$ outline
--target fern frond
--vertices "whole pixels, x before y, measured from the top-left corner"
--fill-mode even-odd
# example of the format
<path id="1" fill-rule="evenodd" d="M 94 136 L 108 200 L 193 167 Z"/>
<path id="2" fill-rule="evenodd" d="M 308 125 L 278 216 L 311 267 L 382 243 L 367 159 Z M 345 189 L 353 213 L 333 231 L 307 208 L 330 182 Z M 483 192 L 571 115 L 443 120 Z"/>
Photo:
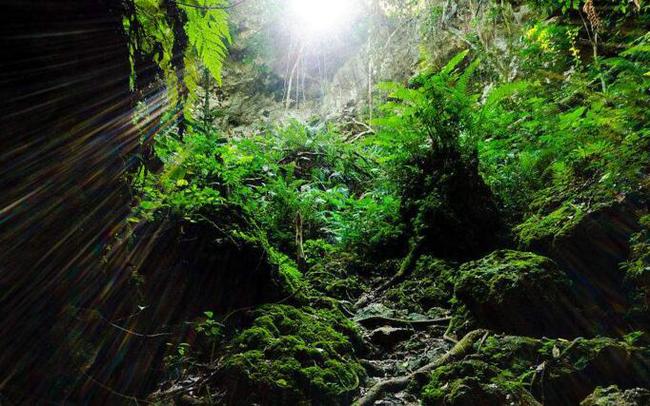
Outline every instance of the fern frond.
<path id="1" fill-rule="evenodd" d="M 501 101 L 507 98 L 520 91 L 522 91 L 529 87 L 529 83 L 525 81 L 518 81 L 516 82 L 508 83 L 497 87 L 490 92 L 484 103 L 483 108 L 484 110 L 488 110 L 492 108 Z"/>
<path id="2" fill-rule="evenodd" d="M 228 15 L 225 9 L 206 9 L 184 6 L 187 17 L 187 21 L 185 28 L 190 44 L 201 62 L 208 70 L 213 77 L 221 84 L 221 74 L 224 61 L 227 55 L 227 45 L 231 43 L 231 38 L 228 25 Z M 222 0 L 217 2 L 211 2 L 209 6 L 213 7 L 228 4 Z"/>
<path id="3" fill-rule="evenodd" d="M 461 93 L 466 94 L 469 81 L 471 77 L 476 70 L 480 65 L 481 59 L 477 58 L 465 69 L 459 78 L 456 85 L 456 89 Z"/>
<path id="4" fill-rule="evenodd" d="M 466 57 L 469 52 L 469 50 L 464 50 L 457 54 L 440 70 L 440 74 L 445 75 L 447 75 L 451 73 Z"/>

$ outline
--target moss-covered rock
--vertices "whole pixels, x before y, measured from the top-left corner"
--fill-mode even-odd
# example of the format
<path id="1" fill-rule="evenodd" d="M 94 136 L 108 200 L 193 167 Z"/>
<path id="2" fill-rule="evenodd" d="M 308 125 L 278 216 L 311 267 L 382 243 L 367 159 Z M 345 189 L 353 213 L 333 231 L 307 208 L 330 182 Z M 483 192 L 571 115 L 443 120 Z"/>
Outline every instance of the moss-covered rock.
<path id="1" fill-rule="evenodd" d="M 342 250 L 322 240 L 310 240 L 305 243 L 305 250 L 308 268 L 305 274 L 305 278 L 316 292 L 338 299 L 349 300 L 359 296 L 365 289 L 358 275 L 363 272 L 363 268 L 369 267 L 356 255 Z"/>
<path id="2" fill-rule="evenodd" d="M 629 389 L 624 391 L 613 385 L 605 388 L 599 387 L 590 395 L 581 402 L 579 406 L 645 406 L 650 404 L 650 391 L 647 389 L 639 388 Z"/>
<path id="3" fill-rule="evenodd" d="M 264 234 L 250 228 L 239 208 L 226 206 L 217 211 L 202 210 L 199 220 L 179 218 L 170 219 L 171 226 L 166 228 L 160 223 L 153 223 L 147 226 L 143 234 L 154 234 L 161 227 L 164 231 L 155 242 L 147 260 L 139 271 L 146 282 L 143 286 L 144 303 L 158 302 L 160 297 L 165 297 L 164 305 L 155 308 L 160 315 L 160 323 L 179 323 L 193 318 L 207 309 L 219 309 L 225 313 L 229 310 L 253 306 L 280 300 L 290 295 L 301 295 L 302 277 L 295 263 L 272 246 Z"/>
<path id="4" fill-rule="evenodd" d="M 577 404 L 588 395 L 597 386 L 604 386 L 615 384 L 625 388 L 647 385 L 650 380 L 650 354 L 647 347 L 638 347 L 626 342 L 620 342 L 610 338 L 601 338 L 589 339 L 579 338 L 569 343 L 550 340 L 545 341 L 540 354 L 546 361 L 542 367 L 538 367 L 537 373 L 532 382 L 532 391 L 535 396 L 543 400 L 548 404 Z"/>
<path id="5" fill-rule="evenodd" d="M 523 377 L 532 371 L 543 354 L 542 351 L 544 345 L 542 340 L 529 337 L 519 336 L 511 336 L 489 335 L 479 350 L 481 358 L 493 365 L 501 369 L 510 371 L 512 375 Z"/>
<path id="6" fill-rule="evenodd" d="M 620 271 L 619 264 L 627 260 L 630 250 L 630 237 L 640 230 L 639 211 L 644 204 L 629 196 L 618 200 L 610 199 L 596 203 L 591 206 L 565 203 L 554 211 L 533 216 L 515 229 L 521 248 L 544 255 L 554 260 L 567 274 L 582 297 L 583 304 L 593 307 L 593 313 L 603 313 L 597 317 L 603 321 L 601 328 L 608 329 L 607 333 L 615 333 L 617 329 L 626 328 L 623 316 L 630 303 L 624 285 L 624 273 Z"/>
<path id="7" fill-rule="evenodd" d="M 355 325 L 335 310 L 318 310 L 306 307 L 298 308 L 287 305 L 267 305 L 255 310 L 253 324 L 233 339 L 223 364 L 222 377 L 228 391 L 228 404 L 251 404 L 256 403 L 280 405 L 313 404 L 348 404 L 365 372 L 355 358 L 355 343 L 359 342 Z"/>
<path id="8" fill-rule="evenodd" d="M 460 267 L 460 275 L 455 287 L 456 295 L 482 326 L 509 333 L 538 336 L 546 335 L 557 336 L 574 335 L 585 331 L 590 325 L 581 323 L 581 316 L 576 310 L 576 301 L 571 289 L 571 283 L 565 274 L 550 259 L 531 253 L 505 250 L 495 252 L 480 260 L 467 263 Z"/>
<path id="9" fill-rule="evenodd" d="M 410 311 L 423 314 L 433 307 L 448 307 L 453 294 L 454 280 L 457 273 L 455 269 L 445 261 L 433 258 L 425 255 L 419 258 L 415 266 L 413 274 L 406 280 L 394 287 L 389 289 L 385 293 L 384 298 L 385 302 L 391 306 Z"/>
<path id="10" fill-rule="evenodd" d="M 489 365 L 502 371 L 501 378 L 508 377 L 506 381 L 521 383 L 543 404 L 577 404 L 598 386 L 605 386 L 616 384 L 626 389 L 650 383 L 650 354 L 638 334 L 630 337 L 625 341 L 619 341 L 609 338 L 597 338 L 591 339 L 579 338 L 571 341 L 562 339 L 538 339 L 527 337 L 505 336 L 489 336 L 477 350 L 476 357 Z"/>
<path id="11" fill-rule="evenodd" d="M 585 215 L 585 211 L 582 206 L 565 203 L 555 210 L 547 214 L 535 214 L 529 217 L 521 224 L 515 227 L 515 232 L 519 241 L 524 247 L 529 246 L 538 242 L 548 240 L 553 240 L 557 238 L 561 238 L 569 234 L 574 227 L 579 224 Z"/>
<path id="12" fill-rule="evenodd" d="M 459 406 L 464 405 L 495 406 L 513 403 L 521 405 L 532 405 L 536 404 L 531 395 L 526 392 L 522 384 L 516 381 L 506 372 L 481 360 L 464 360 L 437 368 L 433 371 L 430 382 L 422 389 L 422 404 L 427 405 L 448 405 Z"/>

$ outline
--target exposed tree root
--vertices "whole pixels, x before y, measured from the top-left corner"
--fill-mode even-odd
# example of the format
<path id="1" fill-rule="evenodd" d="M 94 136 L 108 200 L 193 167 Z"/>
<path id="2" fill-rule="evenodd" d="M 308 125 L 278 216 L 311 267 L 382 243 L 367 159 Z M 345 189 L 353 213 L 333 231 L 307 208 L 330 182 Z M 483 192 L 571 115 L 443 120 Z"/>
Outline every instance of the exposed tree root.
<path id="1" fill-rule="evenodd" d="M 415 320 L 393 318 L 378 316 L 373 316 L 355 321 L 366 328 L 374 328 L 382 326 L 402 327 L 404 326 L 416 328 L 421 328 L 438 325 L 439 326 L 445 326 L 451 319 L 451 317 L 445 317 L 433 319 Z"/>
<path id="2" fill-rule="evenodd" d="M 405 389 L 411 381 L 423 379 L 431 371 L 438 367 L 463 358 L 470 352 L 474 344 L 485 335 L 486 330 L 478 329 L 468 333 L 450 350 L 440 358 L 420 368 L 408 375 L 401 377 L 392 378 L 378 383 L 371 388 L 365 395 L 354 403 L 355 406 L 368 406 L 372 405 L 386 393 L 393 393 Z"/>
<path id="3" fill-rule="evenodd" d="M 386 282 L 373 291 L 368 294 L 363 296 L 355 303 L 355 307 L 358 308 L 363 307 L 380 294 L 393 287 L 404 280 L 404 279 L 410 275 L 421 253 L 423 245 L 422 244 L 422 238 L 418 238 L 418 240 L 412 243 L 408 254 L 401 263 L 400 268 L 397 273 Z"/>

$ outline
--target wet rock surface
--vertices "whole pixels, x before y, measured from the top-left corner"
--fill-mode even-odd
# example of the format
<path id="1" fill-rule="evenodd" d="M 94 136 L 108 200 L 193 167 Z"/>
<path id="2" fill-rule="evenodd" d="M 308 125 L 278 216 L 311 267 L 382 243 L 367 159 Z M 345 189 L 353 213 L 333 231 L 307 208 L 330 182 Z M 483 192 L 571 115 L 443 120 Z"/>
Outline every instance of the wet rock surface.
<path id="1" fill-rule="evenodd" d="M 412 336 L 414 332 L 412 329 L 391 327 L 389 326 L 384 326 L 374 330 L 369 333 L 369 339 L 372 343 L 386 348 L 390 348 L 407 339 Z"/>

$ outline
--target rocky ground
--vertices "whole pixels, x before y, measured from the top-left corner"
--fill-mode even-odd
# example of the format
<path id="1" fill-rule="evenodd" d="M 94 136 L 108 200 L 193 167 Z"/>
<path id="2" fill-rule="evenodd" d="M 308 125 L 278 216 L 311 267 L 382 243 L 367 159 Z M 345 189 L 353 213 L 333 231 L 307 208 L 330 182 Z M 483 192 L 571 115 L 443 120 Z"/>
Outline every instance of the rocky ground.
<path id="1" fill-rule="evenodd" d="M 442 260 L 430 253 L 420 253 L 416 259 L 387 259 L 380 264 L 334 249 L 313 256 L 302 281 L 296 281 L 293 293 L 272 303 L 242 309 L 217 321 L 210 366 L 185 361 L 182 378 L 166 382 L 150 399 L 160 403 L 237 404 L 478 405 L 649 405 L 650 353 L 647 319 L 648 219 L 642 206 L 628 199 L 599 207 L 574 219 L 569 226 L 520 230 L 519 243 L 509 243 L 468 260 Z M 198 324 L 204 331 L 211 326 L 211 316 Z M 407 262 L 410 270 L 399 275 Z M 192 347 L 200 348 L 200 339 Z"/>

